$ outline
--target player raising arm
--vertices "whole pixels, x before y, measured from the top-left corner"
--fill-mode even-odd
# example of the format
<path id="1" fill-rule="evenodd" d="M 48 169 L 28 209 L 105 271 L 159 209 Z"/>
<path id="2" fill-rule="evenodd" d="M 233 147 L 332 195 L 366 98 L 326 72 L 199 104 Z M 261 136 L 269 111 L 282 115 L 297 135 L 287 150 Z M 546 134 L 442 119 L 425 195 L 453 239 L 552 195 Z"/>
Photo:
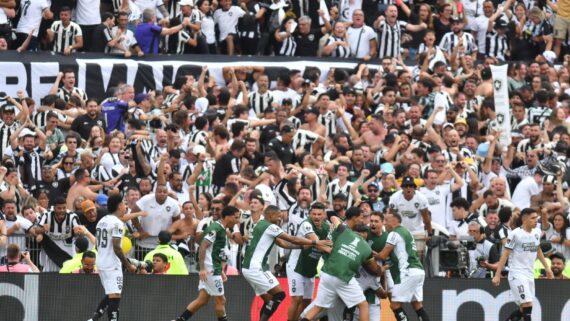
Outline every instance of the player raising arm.
<path id="1" fill-rule="evenodd" d="M 531 321 L 532 309 L 532 302 L 535 295 L 535 287 L 533 269 L 536 258 L 538 258 L 545 268 L 548 280 L 554 278 L 552 271 L 546 261 L 540 246 L 540 240 L 541 232 L 537 225 L 538 215 L 535 209 L 530 208 L 526 208 L 521 211 L 522 226 L 515 229 L 507 237 L 507 241 L 497 267 L 497 272 L 493 278 L 492 281 L 495 286 L 499 286 L 500 282 L 501 272 L 508 258 L 509 266 L 508 280 L 512 295 L 519 308 L 512 313 L 508 320 L 518 320 Z"/>
<path id="2" fill-rule="evenodd" d="M 264 218 L 257 223 L 253 231 L 253 236 L 248 245 L 245 253 L 242 268 L 243 275 L 254 290 L 256 294 L 262 298 L 265 303 L 260 312 L 260 321 L 267 321 L 273 314 L 281 303 L 285 298 L 285 294 L 274 275 L 269 270 L 267 263 L 268 256 L 274 244 L 287 249 L 300 249 L 304 246 L 313 246 L 323 251 L 331 250 L 327 247 L 333 243 L 328 240 L 312 240 L 287 234 L 277 225 L 281 219 L 281 213 L 278 207 L 270 205 L 264 210 Z"/>
<path id="3" fill-rule="evenodd" d="M 96 229 L 97 241 L 97 248 L 98 252 L 96 262 L 97 269 L 106 295 L 99 305 L 93 316 L 89 321 L 96 321 L 103 315 L 106 308 L 109 321 L 119 321 L 119 307 L 123 285 L 123 274 L 121 265 L 126 268 L 129 272 L 136 272 L 137 268 L 127 259 L 122 250 L 121 246 L 124 230 L 124 224 L 121 220 L 126 211 L 126 206 L 120 196 L 114 195 L 108 199 L 107 207 L 110 214 L 102 218 L 97 225 Z"/>
<path id="4" fill-rule="evenodd" d="M 199 258 L 200 276 L 198 297 L 188 305 L 186 309 L 175 321 L 185 321 L 207 304 L 211 296 L 215 296 L 215 312 L 216 316 L 219 321 L 228 321 L 225 309 L 225 300 L 223 282 L 227 280 L 222 268 L 222 259 L 224 255 L 224 248 L 227 242 L 226 229 L 232 229 L 235 224 L 239 224 L 239 210 L 232 206 L 226 206 L 221 213 L 221 220 L 213 221 L 206 229 L 199 250 Z"/>
<path id="5" fill-rule="evenodd" d="M 361 288 L 354 276 L 362 265 L 379 276 L 383 273 L 383 269 L 377 265 L 373 257 L 371 249 L 366 240 L 353 231 L 356 227 L 364 224 L 359 207 L 351 207 L 346 212 L 346 219 L 343 224 L 336 215 L 331 218 L 334 228 L 332 233 L 333 247 L 321 271 L 316 300 L 303 312 L 301 321 L 307 321 L 314 320 L 323 309 L 330 309 L 339 298 L 346 304 L 346 307 L 350 309 L 357 306 L 359 308 L 361 321 L 369 321 L 368 304 Z"/>

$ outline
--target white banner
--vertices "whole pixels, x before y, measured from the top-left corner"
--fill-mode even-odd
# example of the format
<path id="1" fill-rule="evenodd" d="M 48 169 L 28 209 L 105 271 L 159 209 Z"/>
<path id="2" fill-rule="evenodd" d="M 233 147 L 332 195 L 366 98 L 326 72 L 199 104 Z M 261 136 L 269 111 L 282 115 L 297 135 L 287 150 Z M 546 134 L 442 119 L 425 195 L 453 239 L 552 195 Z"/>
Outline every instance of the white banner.
<path id="1" fill-rule="evenodd" d="M 491 66 L 494 94 L 494 100 L 497 123 L 501 129 L 499 140 L 502 146 L 508 146 L 511 142 L 511 116 L 508 91 L 508 80 L 507 73 L 508 65 L 496 66 Z"/>

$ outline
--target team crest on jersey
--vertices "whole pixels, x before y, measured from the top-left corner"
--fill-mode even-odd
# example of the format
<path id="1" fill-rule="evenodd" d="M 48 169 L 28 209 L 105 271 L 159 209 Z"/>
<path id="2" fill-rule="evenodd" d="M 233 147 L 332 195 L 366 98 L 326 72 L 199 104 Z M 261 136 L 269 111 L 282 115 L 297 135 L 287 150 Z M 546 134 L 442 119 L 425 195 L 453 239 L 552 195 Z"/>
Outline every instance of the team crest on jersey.
<path id="1" fill-rule="evenodd" d="M 212 237 L 215 236 L 215 232 L 214 231 L 210 231 L 208 235 L 208 236 Z"/>
<path id="2" fill-rule="evenodd" d="M 58 182 L 57 181 L 53 181 L 55 182 L 52 182 L 51 186 L 52 184 L 52 187 L 57 188 L 58 186 Z"/>
<path id="3" fill-rule="evenodd" d="M 228 14 L 230 17 L 233 16 L 233 12 L 230 11 Z"/>
<path id="4" fill-rule="evenodd" d="M 439 195 L 440 193 L 439 189 L 438 191 L 435 192 L 436 195 Z"/>
<path id="5" fill-rule="evenodd" d="M 70 227 L 68 226 L 67 225 L 65 230 L 67 235 L 68 234 L 70 233 Z"/>
<path id="6" fill-rule="evenodd" d="M 31 152 L 30 155 L 31 157 L 35 157 L 36 155 L 36 153 L 35 152 Z"/>
<path id="7" fill-rule="evenodd" d="M 166 210 L 168 213 L 171 209 L 171 207 L 170 206 L 166 206 Z"/>
<path id="8" fill-rule="evenodd" d="M 314 41 L 315 36 L 313 34 L 309 34 L 311 35 L 308 35 L 308 40 L 310 41 Z"/>
<path id="9" fill-rule="evenodd" d="M 419 203 L 414 203 L 415 208 L 419 208 Z"/>
<path id="10" fill-rule="evenodd" d="M 310 231 L 311 229 L 312 228 L 308 225 L 305 225 L 305 229 L 306 231 Z"/>

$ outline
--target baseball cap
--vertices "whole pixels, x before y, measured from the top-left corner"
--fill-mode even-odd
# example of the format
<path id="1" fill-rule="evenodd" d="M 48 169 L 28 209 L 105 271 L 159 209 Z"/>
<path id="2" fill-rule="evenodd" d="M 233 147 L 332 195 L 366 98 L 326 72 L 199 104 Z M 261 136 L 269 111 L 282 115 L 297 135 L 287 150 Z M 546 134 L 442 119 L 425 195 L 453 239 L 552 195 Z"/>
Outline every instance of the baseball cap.
<path id="1" fill-rule="evenodd" d="M 506 21 L 502 19 L 499 19 L 495 21 L 494 28 L 497 29 L 501 28 L 505 28 L 507 27 L 507 23 Z"/>
<path id="2" fill-rule="evenodd" d="M 207 151 L 206 150 L 204 146 L 200 145 L 195 145 L 192 150 L 192 152 L 194 155 L 203 154 Z"/>
<path id="3" fill-rule="evenodd" d="M 460 117 L 456 119 L 455 124 L 455 125 L 460 124 L 462 124 L 468 127 L 468 126 L 467 122 L 465 118 Z"/>
<path id="4" fill-rule="evenodd" d="M 195 100 L 195 106 L 198 112 L 201 114 L 203 113 L 208 109 L 209 103 L 208 99 L 204 97 L 201 97 Z"/>
<path id="5" fill-rule="evenodd" d="M 135 103 L 139 104 L 140 103 L 146 99 L 149 99 L 150 96 L 148 94 L 144 93 L 140 93 L 136 95 L 134 99 Z"/>
<path id="6" fill-rule="evenodd" d="M 456 23 L 463 22 L 463 18 L 459 16 L 453 16 L 451 19 L 451 23 Z"/>
<path id="7" fill-rule="evenodd" d="M 288 125 L 283 125 L 285 126 L 282 126 L 280 131 L 282 134 L 285 133 L 289 133 L 293 132 L 293 128 L 292 127 Z"/>
<path id="8" fill-rule="evenodd" d="M 89 210 L 96 209 L 96 207 L 92 200 L 86 200 L 81 203 L 81 207 L 84 214 L 85 213 L 89 211 Z"/>
<path id="9" fill-rule="evenodd" d="M 445 129 L 449 127 L 453 129 L 455 129 L 455 128 L 454 124 L 448 122 L 444 124 L 442 128 L 443 129 Z"/>
<path id="10" fill-rule="evenodd" d="M 552 51 L 544 51 L 542 55 L 547 62 L 551 64 L 553 64 L 555 62 L 556 58 L 556 54 Z"/>
<path id="11" fill-rule="evenodd" d="M 99 204 L 101 206 L 107 206 L 108 196 L 104 194 L 99 194 L 96 199 L 97 204 Z"/>
<path id="12" fill-rule="evenodd" d="M 20 138 L 30 136 L 36 136 L 36 133 L 33 131 L 27 128 L 24 128 L 20 133 L 18 137 Z"/>
<path id="13" fill-rule="evenodd" d="M 193 0 L 180 0 L 179 3 L 180 6 L 193 6 L 194 4 Z"/>
<path id="14" fill-rule="evenodd" d="M 553 175 L 545 175 L 543 178 L 543 183 L 547 183 L 554 184 L 556 183 L 556 177 Z"/>
<path id="15" fill-rule="evenodd" d="M 15 106 L 12 104 L 7 104 L 3 105 L 1 110 L 3 111 L 1 112 L 15 112 Z"/>
<path id="16" fill-rule="evenodd" d="M 317 108 L 313 107 L 312 108 L 308 108 L 306 111 L 306 113 L 312 113 L 318 116 L 320 113 L 320 112 Z"/>
<path id="17" fill-rule="evenodd" d="M 479 144 L 477 149 L 476 154 L 481 157 L 486 157 L 489 150 L 489 144 L 490 143 L 487 142 Z"/>
<path id="18" fill-rule="evenodd" d="M 414 180 L 411 176 L 407 176 L 403 178 L 401 185 L 403 187 L 409 187 L 407 186 L 417 187 L 417 186 Z"/>

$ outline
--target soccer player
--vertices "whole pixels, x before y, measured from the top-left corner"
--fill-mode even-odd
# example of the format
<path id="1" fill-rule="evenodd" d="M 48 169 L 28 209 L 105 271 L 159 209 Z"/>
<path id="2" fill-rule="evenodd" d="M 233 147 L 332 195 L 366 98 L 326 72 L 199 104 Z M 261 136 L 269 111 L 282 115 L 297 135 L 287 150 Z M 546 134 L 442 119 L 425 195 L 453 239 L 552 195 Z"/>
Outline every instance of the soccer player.
<path id="1" fill-rule="evenodd" d="M 123 202 L 121 196 L 115 195 L 108 198 L 107 209 L 113 215 L 107 215 L 101 219 L 97 225 L 96 231 L 97 239 L 97 248 L 98 252 L 96 262 L 97 269 L 106 295 L 99 305 L 93 316 L 89 321 L 96 321 L 101 317 L 106 309 L 109 321 L 119 321 L 119 308 L 121 293 L 123 286 L 123 273 L 121 268 L 121 264 L 130 272 L 136 272 L 137 268 L 127 259 L 122 250 L 122 241 L 124 229 L 124 224 L 121 220 L 126 211 L 126 206 Z"/>
<path id="2" fill-rule="evenodd" d="M 497 272 L 491 281 L 495 286 L 499 286 L 500 282 L 501 272 L 508 258 L 509 266 L 508 280 L 512 294 L 519 308 L 511 314 L 508 320 L 518 320 L 531 321 L 532 309 L 532 302 L 535 295 L 535 288 L 533 270 L 534 263 L 537 257 L 543 265 L 545 267 L 547 278 L 552 279 L 554 278 L 551 268 L 547 263 L 540 247 L 540 242 L 541 232 L 537 225 L 538 215 L 535 209 L 530 208 L 526 208 L 521 211 L 522 226 L 515 229 L 507 236 L 507 241 L 497 267 Z"/>
<path id="3" fill-rule="evenodd" d="M 291 299 L 291 303 L 288 310 L 288 320 L 293 321 L 298 320 L 300 314 L 310 303 L 313 296 L 314 284 L 314 277 L 317 272 L 317 268 L 322 252 L 312 246 L 307 248 L 291 250 L 286 267 Z M 309 218 L 301 222 L 297 228 L 295 236 L 304 237 L 310 240 L 323 240 L 327 238 L 330 229 L 330 225 L 326 221 L 325 205 L 319 202 L 312 204 L 309 213 Z"/>
<path id="4" fill-rule="evenodd" d="M 266 208 L 264 212 L 264 218 L 257 223 L 253 231 L 253 237 L 247 247 L 244 257 L 242 268 L 243 275 L 252 287 L 257 295 L 261 296 L 265 303 L 260 312 L 260 321 L 267 321 L 278 308 L 278 307 L 285 298 L 285 294 L 274 275 L 269 270 L 267 263 L 268 256 L 274 244 L 287 249 L 300 249 L 304 246 L 312 246 L 317 248 L 322 251 L 327 251 L 327 246 L 332 243 L 328 240 L 312 240 L 287 234 L 277 225 L 281 219 L 281 213 L 278 207 L 271 205 Z"/>
<path id="5" fill-rule="evenodd" d="M 391 262 L 390 273 L 394 284 L 390 306 L 394 313 L 397 321 L 404 321 L 409 319 L 402 307 L 403 302 L 410 302 L 417 314 L 419 320 L 426 321 L 430 320 L 428 315 L 423 307 L 423 287 L 425 276 L 425 272 L 417 254 L 415 242 L 409 230 L 401 225 L 402 221 L 402 217 L 397 213 L 389 213 L 384 216 L 385 220 L 385 225 L 390 232 L 385 245 L 381 252 L 376 255 L 376 259 L 381 260 L 385 260 L 389 258 Z"/>
<path id="6" fill-rule="evenodd" d="M 215 297 L 215 312 L 216 316 L 219 321 L 228 321 L 225 309 L 225 300 L 223 283 L 227 280 L 222 268 L 222 259 L 227 240 L 226 235 L 226 229 L 232 229 L 235 224 L 239 223 L 240 213 L 238 209 L 232 206 L 226 206 L 221 213 L 221 219 L 213 222 L 206 228 L 199 250 L 199 266 L 200 270 L 199 274 L 200 278 L 198 289 L 199 289 L 198 297 L 188 305 L 186 309 L 175 321 L 186 321 L 201 308 L 207 305 L 211 296 Z"/>
<path id="7" fill-rule="evenodd" d="M 377 265 L 372 254 L 372 250 L 365 239 L 353 231 L 357 225 L 363 225 L 363 218 L 359 208 L 351 207 L 346 212 L 346 219 L 343 224 L 337 217 L 332 217 L 334 228 L 332 232 L 333 247 L 320 273 L 320 281 L 315 301 L 303 312 L 301 321 L 313 320 L 324 309 L 329 309 L 336 300 L 340 298 L 346 306 L 350 309 L 356 306 L 360 309 L 360 321 L 369 321 L 369 313 L 368 304 L 361 288 L 354 276 L 362 265 L 364 265 L 379 276 L 382 272 L 382 268 Z"/>

